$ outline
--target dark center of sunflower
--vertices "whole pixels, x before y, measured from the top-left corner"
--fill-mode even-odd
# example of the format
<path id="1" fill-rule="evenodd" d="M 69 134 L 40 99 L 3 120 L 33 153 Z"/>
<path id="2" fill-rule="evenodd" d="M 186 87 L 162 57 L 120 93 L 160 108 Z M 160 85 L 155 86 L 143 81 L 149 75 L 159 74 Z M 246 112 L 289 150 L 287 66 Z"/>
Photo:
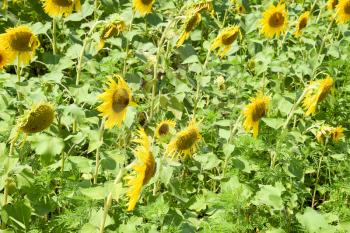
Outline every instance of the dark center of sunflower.
<path id="1" fill-rule="evenodd" d="M 160 127 L 158 131 L 159 135 L 164 135 L 168 134 L 169 130 L 169 125 L 165 123 L 163 123 Z"/>
<path id="2" fill-rule="evenodd" d="M 142 4 L 147 5 L 152 4 L 150 3 L 154 0 L 141 0 Z"/>
<path id="3" fill-rule="evenodd" d="M 186 33 L 187 32 L 193 31 L 191 30 L 195 27 L 199 16 L 197 12 L 195 15 L 193 15 L 187 23 L 185 29 Z"/>
<path id="4" fill-rule="evenodd" d="M 0 53 L 0 64 L 1 64 L 3 60 L 3 57 Z"/>
<path id="5" fill-rule="evenodd" d="M 350 14 L 350 2 L 348 1 L 344 7 L 344 11 L 346 14 Z"/>
<path id="6" fill-rule="evenodd" d="M 273 13 L 269 19 L 269 25 L 272 27 L 279 27 L 283 25 L 284 23 L 284 16 L 279 12 L 275 12 L 274 15 Z"/>
<path id="7" fill-rule="evenodd" d="M 156 171 L 156 161 L 155 163 L 153 155 L 150 151 L 150 160 L 146 167 L 144 180 L 143 181 L 143 185 L 147 184 L 149 181 L 154 175 Z"/>
<path id="8" fill-rule="evenodd" d="M 302 18 L 299 24 L 299 30 L 300 30 L 306 27 L 307 23 L 307 18 L 305 17 L 303 18 Z"/>
<path id="9" fill-rule="evenodd" d="M 118 27 L 117 29 L 116 25 L 112 24 L 114 25 L 111 25 L 104 29 L 106 30 L 103 31 L 103 35 L 102 37 L 103 39 L 107 39 L 113 36 L 118 33 Z"/>
<path id="10" fill-rule="evenodd" d="M 112 107 L 115 112 L 120 112 L 125 109 L 128 105 L 130 100 L 129 99 L 129 95 L 126 89 L 122 88 L 118 89 L 117 89 L 114 94 L 113 97 Z"/>
<path id="11" fill-rule="evenodd" d="M 176 142 L 176 146 L 178 150 L 186 150 L 192 147 L 193 145 L 196 141 L 198 136 L 196 130 L 191 129 L 188 133 L 181 136 L 177 138 Z"/>
<path id="12" fill-rule="evenodd" d="M 332 3 L 332 9 L 335 9 L 336 5 L 338 4 L 338 0 L 333 0 Z"/>
<path id="13" fill-rule="evenodd" d="M 318 102 L 320 102 L 324 100 L 329 92 L 331 88 L 331 86 L 326 86 L 321 93 L 318 99 Z"/>
<path id="14" fill-rule="evenodd" d="M 62 7 L 68 7 L 72 5 L 73 1 L 71 0 L 52 0 L 54 4 Z"/>
<path id="15" fill-rule="evenodd" d="M 266 113 L 265 110 L 265 105 L 262 101 L 262 103 L 258 103 L 253 110 L 252 115 L 252 117 L 253 121 L 257 121 L 263 117 L 264 117 Z"/>
<path id="16" fill-rule="evenodd" d="M 33 34 L 29 32 L 18 32 L 14 34 L 13 34 L 10 40 L 10 44 L 13 49 L 17 51 L 22 52 L 32 51 L 34 46 L 38 45 L 37 44 L 37 42 L 35 38 L 33 38 Z"/>
<path id="17" fill-rule="evenodd" d="M 229 33 L 223 35 L 222 38 L 222 43 L 225 45 L 229 45 L 231 44 L 237 39 L 238 35 L 238 31 L 235 31 L 233 34 Z"/>

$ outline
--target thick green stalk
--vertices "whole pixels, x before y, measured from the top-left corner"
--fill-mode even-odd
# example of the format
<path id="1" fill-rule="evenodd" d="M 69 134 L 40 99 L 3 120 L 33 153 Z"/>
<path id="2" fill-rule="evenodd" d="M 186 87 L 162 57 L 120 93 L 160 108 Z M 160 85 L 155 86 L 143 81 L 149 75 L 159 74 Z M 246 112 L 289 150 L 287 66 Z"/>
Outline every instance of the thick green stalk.
<path id="1" fill-rule="evenodd" d="M 99 171 L 100 161 L 100 145 L 96 150 L 95 172 L 93 182 L 93 184 L 97 184 L 97 180 Z M 99 130 L 99 141 L 102 142 L 103 142 L 103 137 L 105 121 L 106 120 L 102 119 L 101 124 Z"/>

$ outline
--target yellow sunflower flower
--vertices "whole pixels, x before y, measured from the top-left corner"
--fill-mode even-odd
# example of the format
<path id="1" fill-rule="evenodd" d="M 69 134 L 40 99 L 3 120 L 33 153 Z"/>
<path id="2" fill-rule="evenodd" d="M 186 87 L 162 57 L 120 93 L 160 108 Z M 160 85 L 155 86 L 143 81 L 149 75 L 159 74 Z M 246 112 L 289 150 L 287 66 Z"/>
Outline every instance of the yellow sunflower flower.
<path id="1" fill-rule="evenodd" d="M 174 157 L 174 156 L 178 156 L 178 157 L 182 156 L 184 157 L 192 155 L 197 149 L 198 143 L 201 139 L 202 138 L 200 134 L 199 129 L 195 120 L 193 119 L 186 128 L 176 134 L 175 138 L 168 144 L 166 151 L 167 154 Z"/>
<path id="2" fill-rule="evenodd" d="M 350 19 L 350 0 L 339 0 L 339 4 L 336 6 L 337 10 L 337 23 L 339 24 L 343 24 L 347 23 Z"/>
<path id="3" fill-rule="evenodd" d="M 112 128 L 117 124 L 120 128 L 126 116 L 128 106 L 137 106 L 132 100 L 132 92 L 127 84 L 121 76 L 116 76 L 118 80 L 117 84 L 112 78 L 109 78 L 108 83 L 109 87 L 104 92 L 97 97 L 104 102 L 96 109 L 102 113 L 100 115 L 107 118 L 107 120 L 105 124 L 105 128 Z"/>
<path id="4" fill-rule="evenodd" d="M 15 58 L 11 52 L 5 49 L 0 48 L 0 70 L 1 70 L 6 66 L 12 63 Z"/>
<path id="5" fill-rule="evenodd" d="M 175 127 L 176 123 L 175 121 L 171 120 L 162 120 L 157 126 L 155 131 L 155 135 L 158 139 L 163 137 L 169 135 L 170 131 L 170 129 Z"/>
<path id="6" fill-rule="evenodd" d="M 333 129 L 331 132 L 332 139 L 334 142 L 338 142 L 343 136 L 344 135 L 343 131 L 344 133 L 344 128 L 342 126 L 338 126 L 334 128 Z"/>
<path id="7" fill-rule="evenodd" d="M 219 49 L 218 53 L 221 58 L 226 55 L 234 41 L 238 38 L 240 34 L 240 30 L 239 26 L 233 26 L 225 28 L 221 31 L 213 42 L 211 47 L 212 51 L 214 49 L 220 48 Z"/>
<path id="8" fill-rule="evenodd" d="M 136 11 L 140 13 L 142 16 L 151 12 L 153 4 L 154 4 L 155 0 L 133 0 L 133 5 Z"/>
<path id="9" fill-rule="evenodd" d="M 263 14 L 263 17 L 261 21 L 262 28 L 261 31 L 266 37 L 271 38 L 275 36 L 276 35 L 278 36 L 286 31 L 288 24 L 288 14 L 285 8 L 285 4 L 280 4 L 280 2 L 277 6 L 271 5 L 269 7 Z"/>
<path id="10" fill-rule="evenodd" d="M 253 136 L 255 139 L 258 135 L 259 129 L 259 122 L 261 118 L 265 116 L 268 110 L 268 107 L 270 99 L 268 96 L 264 96 L 262 92 L 258 92 L 258 93 L 255 98 L 251 98 L 251 102 L 247 105 L 246 106 L 242 114 L 246 117 L 245 118 L 243 125 L 246 131 L 251 132 L 249 131 L 253 131 Z"/>
<path id="11" fill-rule="evenodd" d="M 123 21 L 115 21 L 117 22 L 113 22 L 107 25 L 106 26 L 102 31 L 101 36 L 100 34 L 100 39 L 97 50 L 98 49 L 99 50 L 103 48 L 105 44 L 105 40 L 106 40 L 114 36 L 118 36 L 121 32 L 125 30 L 126 26 L 125 22 Z"/>
<path id="12" fill-rule="evenodd" d="M 44 102 L 36 105 L 26 114 L 24 116 L 19 122 L 18 125 L 18 130 L 27 134 L 35 133 L 40 132 L 44 130 L 50 126 L 54 120 L 55 114 L 53 106 L 49 103 Z"/>
<path id="13" fill-rule="evenodd" d="M 310 13 L 311 12 L 307 11 L 305 12 L 299 17 L 298 22 L 296 26 L 296 30 L 294 34 L 296 37 L 300 37 L 302 33 L 302 31 L 307 25 L 309 18 Z"/>
<path id="14" fill-rule="evenodd" d="M 127 195 L 129 198 L 128 211 L 132 211 L 135 207 L 140 195 L 143 186 L 147 184 L 154 174 L 156 169 L 156 164 L 155 160 L 151 151 L 151 146 L 148 137 L 142 127 L 138 132 L 139 138 L 133 141 L 139 143 L 138 147 L 134 150 L 134 154 L 136 158 L 136 163 L 132 167 L 135 172 L 136 172 L 136 176 L 131 176 L 127 177 L 128 181 L 129 191 L 128 189 Z"/>
<path id="15" fill-rule="evenodd" d="M 189 17 L 184 25 L 184 30 L 179 39 L 176 46 L 179 47 L 186 41 L 189 36 L 191 31 L 200 23 L 201 19 L 201 15 L 200 13 L 196 13 Z"/>
<path id="16" fill-rule="evenodd" d="M 17 56 L 17 59 L 19 59 L 19 63 L 24 65 L 29 63 L 31 59 L 35 56 L 35 52 L 36 48 L 40 45 L 38 38 L 34 34 L 29 27 L 25 26 L 17 26 L 19 27 L 11 28 L 7 29 L 5 33 L 0 36 L 0 44 L 3 45 L 3 48 L 9 51 L 12 56 Z"/>
<path id="17" fill-rule="evenodd" d="M 323 125 L 319 130 L 316 135 L 316 138 L 319 143 L 324 144 L 324 142 L 325 138 L 330 137 L 331 137 L 333 142 L 337 143 L 343 136 L 343 134 L 344 128 L 340 126 L 336 127 L 332 127 L 327 125 Z"/>
<path id="18" fill-rule="evenodd" d="M 207 11 L 211 14 L 213 15 L 215 12 L 213 6 L 212 1 L 210 1 L 204 0 L 204 1 L 197 3 L 193 4 L 190 8 L 190 12 L 194 12 L 201 13 L 203 11 Z"/>
<path id="19" fill-rule="evenodd" d="M 44 10 L 50 17 L 54 17 L 69 16 L 71 13 L 72 15 L 73 10 L 78 11 L 80 10 L 81 6 L 80 0 L 44 0 Z"/>
<path id="20" fill-rule="evenodd" d="M 327 9 L 330 10 L 334 10 L 336 7 L 339 1 L 337 0 L 328 0 L 327 3 Z"/>
<path id="21" fill-rule="evenodd" d="M 304 107 L 306 111 L 305 115 L 308 116 L 313 114 L 316 112 L 317 104 L 324 100 L 330 91 L 333 85 L 333 78 L 329 76 L 328 75 L 325 79 L 311 82 L 307 89 L 308 90 L 303 101 L 303 107 Z"/>

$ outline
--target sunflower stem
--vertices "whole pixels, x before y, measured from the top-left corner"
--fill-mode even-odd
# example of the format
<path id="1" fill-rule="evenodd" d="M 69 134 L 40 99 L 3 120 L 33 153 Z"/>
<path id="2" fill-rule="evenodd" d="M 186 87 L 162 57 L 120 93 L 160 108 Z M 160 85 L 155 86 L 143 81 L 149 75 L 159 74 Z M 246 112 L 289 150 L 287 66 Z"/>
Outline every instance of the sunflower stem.
<path id="1" fill-rule="evenodd" d="M 325 151 L 326 151 L 326 145 L 324 145 L 323 148 L 321 156 L 318 163 L 317 171 L 316 175 L 315 186 L 314 188 L 312 197 L 311 208 L 314 208 L 315 204 L 316 204 L 315 201 L 316 192 L 319 180 L 320 175 L 321 165 Z"/>
<path id="2" fill-rule="evenodd" d="M 17 60 L 17 69 L 16 70 L 18 82 L 20 83 L 21 79 L 21 71 L 20 60 L 20 56 L 18 53 Z M 19 95 L 18 96 L 19 98 Z"/>
<path id="3" fill-rule="evenodd" d="M 326 40 L 325 39 L 325 38 L 328 34 L 331 28 L 332 27 L 335 20 L 335 18 L 336 14 L 335 14 L 330 22 L 324 37 L 323 36 L 321 44 L 318 54 L 318 58 L 319 58 L 321 54 Z"/>
<path id="4" fill-rule="evenodd" d="M 56 36 L 57 24 L 56 19 L 57 18 L 53 17 L 52 24 L 52 42 L 53 54 L 56 55 L 57 53 L 57 41 Z"/>
<path id="5" fill-rule="evenodd" d="M 93 184 L 97 184 L 97 180 L 99 171 L 100 161 L 100 145 L 96 150 L 96 157 L 95 172 L 93 182 Z M 101 124 L 99 130 L 99 142 L 103 143 L 103 136 L 104 130 L 105 120 L 104 117 L 101 121 Z"/>
<path id="6" fill-rule="evenodd" d="M 123 66 L 123 76 L 125 76 L 127 67 L 127 62 L 129 50 L 129 45 L 130 43 L 128 37 L 127 39 L 125 53 L 126 53 Z M 131 31 L 133 22 L 135 15 L 135 10 L 134 12 L 133 10 L 132 15 L 128 31 L 129 32 Z"/>

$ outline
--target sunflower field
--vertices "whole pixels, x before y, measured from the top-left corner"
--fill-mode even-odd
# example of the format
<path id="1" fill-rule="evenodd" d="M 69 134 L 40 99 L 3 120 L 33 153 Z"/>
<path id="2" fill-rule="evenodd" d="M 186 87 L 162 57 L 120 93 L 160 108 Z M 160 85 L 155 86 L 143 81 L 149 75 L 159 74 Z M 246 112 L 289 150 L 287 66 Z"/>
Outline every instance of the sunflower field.
<path id="1" fill-rule="evenodd" d="M 63 0 L 0 0 L 0 233 L 25 232 L 81 233 L 132 232 L 283 233 L 305 232 L 314 233 L 350 233 L 350 25 L 350 0 Z"/>

